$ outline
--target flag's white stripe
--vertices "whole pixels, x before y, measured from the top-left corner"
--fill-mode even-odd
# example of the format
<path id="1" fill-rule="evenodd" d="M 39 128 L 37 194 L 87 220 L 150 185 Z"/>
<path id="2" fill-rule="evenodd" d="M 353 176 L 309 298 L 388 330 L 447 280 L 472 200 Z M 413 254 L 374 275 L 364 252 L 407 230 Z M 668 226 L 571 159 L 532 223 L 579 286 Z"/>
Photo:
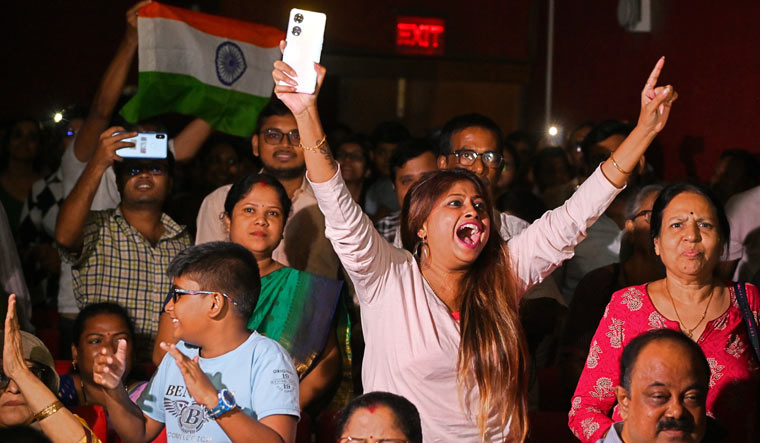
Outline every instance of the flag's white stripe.
<path id="1" fill-rule="evenodd" d="M 274 85 L 271 75 L 272 63 L 280 57 L 279 47 L 264 48 L 240 41 L 229 40 L 208 34 L 179 21 L 161 18 L 142 18 L 138 18 L 139 45 L 139 72 L 150 71 L 188 75 L 210 85 L 259 96 L 270 97 Z M 244 55 L 247 68 L 241 77 L 229 86 L 219 82 L 215 61 L 217 47 L 226 41 L 231 41 L 240 47 Z"/>

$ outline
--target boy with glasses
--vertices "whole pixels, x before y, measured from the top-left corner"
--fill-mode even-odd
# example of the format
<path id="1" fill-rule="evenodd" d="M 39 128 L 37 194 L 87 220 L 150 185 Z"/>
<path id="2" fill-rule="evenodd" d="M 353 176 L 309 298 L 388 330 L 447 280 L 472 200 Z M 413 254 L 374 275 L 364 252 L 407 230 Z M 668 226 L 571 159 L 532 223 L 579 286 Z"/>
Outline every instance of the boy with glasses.
<path id="1" fill-rule="evenodd" d="M 165 310 L 172 319 L 174 337 L 180 340 L 176 345 L 160 344 L 167 352 L 154 376 L 136 404 L 129 400 L 121 381 L 126 361 L 126 346 L 120 344 L 116 355 L 98 355 L 93 368 L 94 380 L 103 386 L 107 395 L 106 408 L 116 431 L 126 441 L 151 441 L 166 427 L 167 441 L 230 441 L 293 442 L 300 410 L 298 377 L 288 354 L 274 341 L 247 329 L 247 323 L 258 301 L 261 282 L 255 258 L 246 248 L 231 242 L 211 242 L 186 249 L 171 262 L 167 273 L 174 281 Z"/>
<path id="2" fill-rule="evenodd" d="M 129 145 L 121 140 L 137 135 L 115 126 L 101 134 L 98 148 L 76 185 L 61 207 L 56 228 L 56 238 L 64 260 L 72 264 L 72 273 L 75 296 L 79 305 L 101 302 L 113 302 L 125 307 L 135 322 L 137 338 L 137 360 L 150 360 L 164 297 L 172 282 L 165 275 L 166 267 L 175 256 L 190 245 L 190 239 L 184 227 L 179 225 L 161 210 L 172 187 L 174 161 L 170 152 L 166 159 L 123 159 L 116 154 L 116 150 Z M 114 170 L 121 201 L 117 208 L 103 211 L 89 211 L 104 172 L 112 165 Z"/>

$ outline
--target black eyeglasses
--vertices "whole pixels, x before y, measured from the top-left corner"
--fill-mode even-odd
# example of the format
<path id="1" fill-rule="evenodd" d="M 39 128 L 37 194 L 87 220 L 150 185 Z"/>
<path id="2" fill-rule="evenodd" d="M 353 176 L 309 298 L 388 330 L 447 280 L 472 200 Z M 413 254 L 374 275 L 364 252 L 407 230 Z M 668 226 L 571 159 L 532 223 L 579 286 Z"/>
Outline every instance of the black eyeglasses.
<path id="1" fill-rule="evenodd" d="M 129 168 L 127 172 L 128 172 L 129 176 L 133 177 L 144 173 L 148 173 L 154 176 L 159 176 L 165 174 L 165 167 L 161 166 L 134 166 Z"/>
<path id="2" fill-rule="evenodd" d="M 265 142 L 271 145 L 277 145 L 281 143 L 283 139 L 283 137 L 287 135 L 290 144 L 295 146 L 300 144 L 300 137 L 299 133 L 297 129 L 292 130 L 286 134 L 281 131 L 277 129 L 272 128 L 268 128 L 261 133 Z"/>
<path id="3" fill-rule="evenodd" d="M 639 217 L 644 217 L 644 219 L 647 223 L 651 223 L 652 210 L 643 210 L 633 216 L 631 220 L 634 220 Z"/>
<path id="4" fill-rule="evenodd" d="M 210 291 L 188 290 L 172 287 L 169 292 L 170 297 L 171 296 L 173 303 L 177 303 L 181 295 L 208 295 L 219 294 L 228 299 L 232 305 L 237 306 L 237 302 L 230 297 L 226 294 L 218 291 Z"/>
<path id="5" fill-rule="evenodd" d="M 44 382 L 46 381 L 46 375 L 49 370 L 47 367 L 33 363 L 29 368 L 32 373 L 39 379 Z M 10 382 L 11 378 L 5 375 L 5 373 L 0 369 L 0 390 L 6 389 Z"/>
<path id="6" fill-rule="evenodd" d="M 478 153 L 472 150 L 465 149 L 461 150 L 455 151 L 453 153 L 457 158 L 459 164 L 463 166 L 471 166 L 477 161 L 478 157 L 481 157 L 484 165 L 490 168 L 499 168 L 503 160 L 502 154 L 494 151 L 490 151 L 482 153 Z"/>

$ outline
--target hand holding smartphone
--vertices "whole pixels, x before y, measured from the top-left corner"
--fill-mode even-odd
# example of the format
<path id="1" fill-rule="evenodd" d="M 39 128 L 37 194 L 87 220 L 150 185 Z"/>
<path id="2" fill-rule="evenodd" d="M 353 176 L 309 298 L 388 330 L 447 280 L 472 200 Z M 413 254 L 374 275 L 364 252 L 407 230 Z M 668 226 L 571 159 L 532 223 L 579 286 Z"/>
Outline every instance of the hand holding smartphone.
<path id="1" fill-rule="evenodd" d="M 116 150 L 115 153 L 122 158 L 167 158 L 167 146 L 168 139 L 166 133 L 148 132 L 140 132 L 136 137 L 126 138 L 120 141 L 134 143 L 135 147 L 127 147 Z M 119 134 L 114 132 L 114 135 Z"/>
<path id="2" fill-rule="evenodd" d="M 314 63 L 320 63 L 326 20 L 326 14 L 303 10 L 294 8 L 290 12 L 286 41 L 286 45 L 283 55 L 283 61 L 296 71 L 297 75 L 295 79 L 298 83 L 296 92 L 314 94 L 316 86 L 317 78 Z"/>

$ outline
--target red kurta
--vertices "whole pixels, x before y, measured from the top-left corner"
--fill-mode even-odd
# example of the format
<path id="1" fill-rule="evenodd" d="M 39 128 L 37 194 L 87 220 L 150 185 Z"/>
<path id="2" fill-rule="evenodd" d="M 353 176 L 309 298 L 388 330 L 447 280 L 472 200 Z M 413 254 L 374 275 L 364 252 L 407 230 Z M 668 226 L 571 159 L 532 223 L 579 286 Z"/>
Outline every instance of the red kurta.
<path id="1" fill-rule="evenodd" d="M 569 425 L 574 434 L 583 442 L 597 442 L 615 421 L 622 420 L 616 408 L 615 387 L 620 384 L 620 370 L 619 363 L 623 347 L 640 334 L 652 329 L 665 328 L 680 330 L 678 322 L 667 319 L 656 310 L 648 294 L 646 284 L 623 289 L 614 293 L 593 338 L 586 364 L 573 397 L 569 418 Z M 760 379 L 760 366 L 756 358 L 732 287 L 730 287 L 730 306 L 725 313 L 709 322 L 697 342 L 706 356 L 711 369 L 710 388 L 706 399 L 707 413 L 729 431 L 729 441 L 735 442 L 750 441 L 760 430 L 756 422 L 758 383 Z M 760 320 L 760 294 L 755 286 L 747 284 L 747 297 L 756 321 Z"/>

